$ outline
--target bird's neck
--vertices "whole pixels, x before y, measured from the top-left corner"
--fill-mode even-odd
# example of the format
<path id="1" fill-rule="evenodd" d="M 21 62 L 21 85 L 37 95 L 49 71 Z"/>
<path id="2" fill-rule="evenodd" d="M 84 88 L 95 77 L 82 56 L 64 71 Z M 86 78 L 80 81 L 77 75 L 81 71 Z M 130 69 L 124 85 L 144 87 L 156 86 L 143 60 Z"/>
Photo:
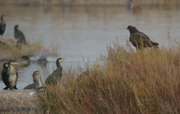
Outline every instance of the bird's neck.
<path id="1" fill-rule="evenodd" d="M 36 84 L 39 83 L 36 77 L 33 77 L 34 84 L 35 82 Z"/>

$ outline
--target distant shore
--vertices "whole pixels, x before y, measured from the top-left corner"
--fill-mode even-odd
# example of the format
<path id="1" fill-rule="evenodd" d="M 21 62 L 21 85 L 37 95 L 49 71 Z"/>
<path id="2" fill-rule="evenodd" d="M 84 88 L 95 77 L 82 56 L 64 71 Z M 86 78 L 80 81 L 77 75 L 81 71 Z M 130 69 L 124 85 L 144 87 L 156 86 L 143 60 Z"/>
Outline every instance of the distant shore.
<path id="1" fill-rule="evenodd" d="M 30 5 L 37 6 L 69 6 L 125 6 L 128 0 L 1 0 L 0 3 L 0 5 L 15 5 L 32 6 Z M 176 6 L 180 5 L 180 0 L 148 0 L 133 0 L 133 4 L 135 5 L 142 6 L 167 6 L 176 5 Z"/>

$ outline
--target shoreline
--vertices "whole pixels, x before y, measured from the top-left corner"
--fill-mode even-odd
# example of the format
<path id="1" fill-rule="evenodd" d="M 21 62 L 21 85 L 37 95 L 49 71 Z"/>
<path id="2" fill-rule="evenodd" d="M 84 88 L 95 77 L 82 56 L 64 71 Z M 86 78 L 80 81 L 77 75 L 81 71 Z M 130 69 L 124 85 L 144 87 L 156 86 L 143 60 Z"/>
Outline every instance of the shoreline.
<path id="1" fill-rule="evenodd" d="M 120 7 L 121 6 L 125 7 L 128 0 L 120 0 L 122 1 L 116 0 L 101 0 L 97 1 L 95 0 L 64 0 L 1 0 L 0 3 L 0 5 L 11 5 L 28 6 L 59 6 L 63 7 L 72 6 L 85 6 L 83 7 L 90 6 L 97 6 L 95 7 L 103 6 L 107 6 L 112 7 L 116 6 Z M 154 0 L 148 1 L 150 0 L 133 0 L 133 5 L 136 6 L 144 7 L 151 6 L 157 6 L 155 7 L 164 6 L 176 6 L 180 5 L 180 1 L 178 0 L 173 0 L 169 1 L 165 0 L 157 1 L 159 0 Z"/>

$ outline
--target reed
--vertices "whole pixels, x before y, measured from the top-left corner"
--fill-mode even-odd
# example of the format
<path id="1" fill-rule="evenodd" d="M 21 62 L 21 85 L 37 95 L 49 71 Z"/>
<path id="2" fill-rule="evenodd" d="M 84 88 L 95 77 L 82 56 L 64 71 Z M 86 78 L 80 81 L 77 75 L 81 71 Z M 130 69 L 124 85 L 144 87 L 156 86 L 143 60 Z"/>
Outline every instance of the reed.
<path id="1" fill-rule="evenodd" d="M 157 50 L 151 49 L 146 49 L 142 51 L 135 51 L 128 42 L 127 44 L 127 48 L 121 47 L 117 40 L 111 45 L 107 46 L 107 55 L 101 55 L 97 60 L 94 65 L 86 64 L 86 72 L 82 73 L 80 76 L 78 75 L 82 68 L 79 68 L 79 70 L 70 70 L 67 72 L 63 72 L 64 80 L 63 78 L 58 86 L 46 86 L 43 92 L 39 94 L 40 102 L 45 111 L 46 110 L 52 113 L 62 113 L 95 114 L 124 113 L 180 113 L 180 98 L 179 100 L 180 92 L 180 75 L 180 68 L 179 64 L 180 58 L 180 45 L 179 41 L 174 43 L 170 44 L 169 48 L 162 47 L 162 48 Z"/>
<path id="2" fill-rule="evenodd" d="M 1 53 L 0 60 L 5 60 L 18 59 L 23 55 L 31 56 L 36 55 L 40 53 L 45 53 L 49 55 L 57 55 L 58 47 L 59 46 L 55 46 L 51 45 L 47 48 L 45 47 L 41 44 L 37 42 L 31 43 L 26 44 L 28 45 L 21 45 L 21 47 L 18 47 L 16 41 L 16 40 L 8 38 L 5 39 L 1 38 L 0 41 L 0 51 Z"/>

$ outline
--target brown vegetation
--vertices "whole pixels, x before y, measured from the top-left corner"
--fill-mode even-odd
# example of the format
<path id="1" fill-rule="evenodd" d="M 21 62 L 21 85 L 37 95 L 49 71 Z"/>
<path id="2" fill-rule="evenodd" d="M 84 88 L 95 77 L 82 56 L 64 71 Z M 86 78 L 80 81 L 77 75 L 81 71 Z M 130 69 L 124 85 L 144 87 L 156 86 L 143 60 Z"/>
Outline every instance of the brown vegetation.
<path id="1" fill-rule="evenodd" d="M 15 39 L 10 39 L 10 38 L 8 39 L 0 38 L 0 50 L 1 54 L 0 58 L 1 62 L 2 60 L 19 59 L 22 55 L 31 56 L 41 53 L 46 53 L 50 55 L 57 55 L 57 53 L 58 47 L 52 46 L 48 47 L 50 48 L 45 48 L 42 44 L 38 43 L 34 42 L 36 43 L 28 43 L 27 45 L 23 45 L 20 47 L 17 46 L 17 43 Z"/>
<path id="2" fill-rule="evenodd" d="M 87 72 L 77 77 L 79 71 L 75 70 L 74 71 L 70 70 L 68 72 L 64 72 L 63 76 L 64 76 L 62 83 L 57 86 L 47 86 L 43 93 L 40 94 L 40 100 L 43 108 L 48 111 L 52 113 L 67 113 L 90 114 L 116 114 L 123 113 L 127 114 L 142 113 L 180 113 L 180 98 L 179 100 L 180 92 L 180 68 L 179 64 L 180 58 L 180 45 L 179 41 L 177 44 L 172 45 L 168 48 L 162 48 L 158 50 L 148 49 L 141 51 L 134 51 L 128 43 L 128 50 L 116 43 L 107 47 L 107 55 L 101 55 L 94 65 L 90 66 L 87 62 Z"/>

